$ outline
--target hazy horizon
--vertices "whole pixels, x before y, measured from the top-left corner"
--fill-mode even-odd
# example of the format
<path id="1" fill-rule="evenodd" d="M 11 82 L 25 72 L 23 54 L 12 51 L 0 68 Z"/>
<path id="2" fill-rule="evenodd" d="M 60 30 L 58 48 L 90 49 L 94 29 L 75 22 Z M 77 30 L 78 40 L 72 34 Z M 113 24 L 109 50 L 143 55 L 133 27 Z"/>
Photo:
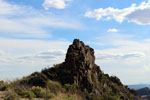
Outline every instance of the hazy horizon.
<path id="1" fill-rule="evenodd" d="M 73 39 L 77 38 L 94 49 L 96 58 L 96 64 L 100 66 L 101 70 L 110 75 L 114 75 L 120 78 L 123 84 L 149 84 L 150 82 L 149 78 L 150 74 L 150 27 L 150 0 L 85 0 L 19 0 L 0 0 L 0 67 L 0 80 L 9 80 L 19 78 L 31 74 L 32 72 L 39 71 L 44 68 L 64 61 L 68 46 L 72 43 Z"/>

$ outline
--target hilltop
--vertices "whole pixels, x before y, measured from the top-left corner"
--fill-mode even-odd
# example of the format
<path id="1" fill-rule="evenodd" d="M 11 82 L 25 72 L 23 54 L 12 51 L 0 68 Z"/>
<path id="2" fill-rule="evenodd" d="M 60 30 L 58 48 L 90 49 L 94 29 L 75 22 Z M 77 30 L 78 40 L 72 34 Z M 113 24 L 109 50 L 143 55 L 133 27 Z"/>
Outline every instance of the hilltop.
<path id="1" fill-rule="evenodd" d="M 142 100 L 134 90 L 130 89 L 126 86 L 125 86 L 121 83 L 120 79 L 115 76 L 109 76 L 108 74 L 104 74 L 98 65 L 95 64 L 95 60 L 94 49 L 86 45 L 81 41 L 79 39 L 75 39 L 72 44 L 68 48 L 66 56 L 65 61 L 59 64 L 54 65 L 53 67 L 44 69 L 40 72 L 36 72 L 28 76 L 14 82 L 7 86 L 9 87 L 13 87 L 15 92 L 18 96 L 22 95 L 21 91 L 20 89 L 18 93 L 18 88 L 17 86 L 23 87 L 24 90 L 32 92 L 37 96 L 35 91 L 30 91 L 34 89 L 32 88 L 39 88 L 44 91 L 49 91 L 55 95 L 56 97 L 61 94 L 66 95 L 66 94 L 73 97 L 72 99 L 60 99 L 63 100 Z M 61 100 L 57 98 L 52 100 Z"/>

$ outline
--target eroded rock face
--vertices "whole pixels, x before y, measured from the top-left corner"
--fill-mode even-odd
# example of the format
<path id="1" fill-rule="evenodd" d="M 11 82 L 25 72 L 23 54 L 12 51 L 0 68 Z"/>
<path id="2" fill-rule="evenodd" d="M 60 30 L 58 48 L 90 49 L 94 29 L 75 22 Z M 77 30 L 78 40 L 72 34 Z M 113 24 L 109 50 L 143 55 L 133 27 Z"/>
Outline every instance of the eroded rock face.
<path id="1" fill-rule="evenodd" d="M 86 45 L 81 41 L 77 39 L 75 39 L 72 45 L 70 45 L 67 52 L 66 57 L 64 64 L 64 68 L 65 67 L 68 69 L 66 70 L 70 70 L 72 75 L 69 77 L 73 77 L 70 79 L 73 79 L 72 83 L 75 83 L 81 86 L 82 87 L 87 88 L 88 90 L 92 91 L 93 84 L 92 79 L 92 71 L 97 70 L 99 70 L 96 72 L 99 72 L 99 73 L 96 74 L 99 74 L 101 72 L 100 71 L 99 67 L 95 65 L 95 61 L 94 50 L 88 46 Z"/>
<path id="2" fill-rule="evenodd" d="M 94 50 L 88 46 L 84 45 L 84 44 L 83 42 L 78 40 L 79 39 L 75 39 L 72 45 L 69 46 L 66 56 L 65 63 L 67 65 L 71 65 L 72 68 L 77 70 L 77 69 L 81 68 L 88 69 L 92 69 L 94 65 L 95 61 Z"/>

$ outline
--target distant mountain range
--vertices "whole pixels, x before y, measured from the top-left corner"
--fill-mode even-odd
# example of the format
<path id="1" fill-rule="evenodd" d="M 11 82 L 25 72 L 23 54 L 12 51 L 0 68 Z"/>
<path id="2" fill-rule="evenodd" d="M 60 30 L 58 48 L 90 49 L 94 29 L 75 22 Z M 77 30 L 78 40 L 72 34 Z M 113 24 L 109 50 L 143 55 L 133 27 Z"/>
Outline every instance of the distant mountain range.
<path id="1" fill-rule="evenodd" d="M 137 92 L 140 96 L 150 95 L 150 88 L 146 87 L 144 88 L 138 89 Z"/>
<path id="2" fill-rule="evenodd" d="M 150 84 L 137 84 L 133 85 L 128 85 L 129 88 L 137 90 L 142 88 L 149 87 L 150 87 Z"/>
<path id="3" fill-rule="evenodd" d="M 145 100 L 150 100 L 150 84 L 136 84 L 134 85 L 128 85 L 129 88 L 134 89 L 135 89 L 140 96 Z"/>
<path id="4" fill-rule="evenodd" d="M 143 98 L 145 99 L 143 100 L 150 100 L 150 88 L 146 87 L 144 88 L 143 88 L 136 90 L 139 95 Z"/>

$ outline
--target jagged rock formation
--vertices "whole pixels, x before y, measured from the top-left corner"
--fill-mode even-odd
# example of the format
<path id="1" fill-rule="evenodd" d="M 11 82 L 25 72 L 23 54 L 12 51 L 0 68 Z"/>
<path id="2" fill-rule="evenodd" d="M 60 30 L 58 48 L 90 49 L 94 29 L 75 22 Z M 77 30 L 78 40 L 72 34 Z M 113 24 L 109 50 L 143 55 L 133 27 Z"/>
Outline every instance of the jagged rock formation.
<path id="1" fill-rule="evenodd" d="M 67 84 L 76 84 L 80 87 L 83 92 L 86 90 L 92 96 L 98 96 L 100 97 L 107 96 L 111 95 L 116 97 L 117 99 L 115 100 L 140 100 L 140 98 L 135 91 L 131 90 L 125 86 L 120 82 L 119 78 L 112 76 L 111 77 L 107 74 L 104 74 L 100 69 L 100 67 L 95 64 L 95 60 L 94 51 L 93 49 L 86 45 L 81 41 L 77 39 L 75 39 L 72 45 L 70 45 L 67 52 L 65 61 L 63 63 L 59 64 L 54 67 L 47 69 L 44 70 L 40 73 L 34 73 L 29 77 L 27 77 L 27 80 L 23 80 L 22 83 L 24 83 L 32 85 L 36 85 L 44 87 L 46 83 L 47 80 L 51 80 L 60 82 L 62 85 Z M 86 98 L 88 99 L 90 100 L 90 98 Z"/>
<path id="2" fill-rule="evenodd" d="M 65 70 L 66 68 L 67 72 L 71 71 L 70 72 L 68 76 L 70 77 L 64 77 L 66 78 L 61 81 L 66 80 L 70 79 L 69 80 L 69 82 L 65 82 L 62 84 L 67 83 L 73 84 L 73 83 L 77 84 L 83 88 L 83 89 L 85 88 L 89 90 L 90 91 L 92 91 L 93 87 L 93 82 L 92 77 L 95 77 L 95 80 L 93 81 L 98 81 L 96 77 L 102 73 L 98 66 L 95 63 L 95 61 L 94 50 L 88 46 L 84 45 L 84 43 L 83 42 L 76 39 L 75 39 L 72 45 L 70 45 L 68 50 L 66 56 L 65 62 L 63 64 Z M 95 76 L 92 76 L 94 72 Z M 63 74 L 65 74 L 64 72 Z"/>

